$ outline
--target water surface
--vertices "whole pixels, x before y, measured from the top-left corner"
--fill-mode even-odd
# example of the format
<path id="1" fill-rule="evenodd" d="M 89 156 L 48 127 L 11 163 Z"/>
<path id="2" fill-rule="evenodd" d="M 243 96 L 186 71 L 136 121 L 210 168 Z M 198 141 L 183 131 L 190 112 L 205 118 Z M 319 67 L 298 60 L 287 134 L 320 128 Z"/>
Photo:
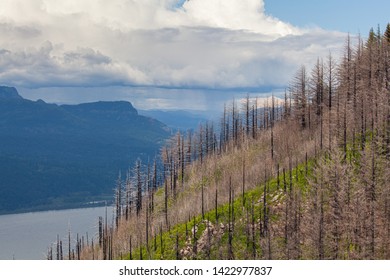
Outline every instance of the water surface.
<path id="1" fill-rule="evenodd" d="M 68 232 L 71 231 L 71 246 L 74 250 L 77 233 L 81 236 L 83 235 L 86 243 L 86 236 L 88 231 L 88 240 L 90 243 L 92 238 L 96 239 L 98 228 L 98 216 L 105 218 L 106 212 L 106 207 L 97 207 L 95 208 L 85 208 L 54 211 L 47 211 L 5 215 L 0 215 L 0 259 L 5 260 L 10 260 L 15 259 L 24 260 L 45 259 L 47 255 L 48 249 L 53 244 L 53 254 L 55 258 L 55 245 L 58 234 L 62 241 L 64 254 L 68 252 Z M 113 207 L 107 207 L 107 216 L 109 221 L 112 221 Z"/>

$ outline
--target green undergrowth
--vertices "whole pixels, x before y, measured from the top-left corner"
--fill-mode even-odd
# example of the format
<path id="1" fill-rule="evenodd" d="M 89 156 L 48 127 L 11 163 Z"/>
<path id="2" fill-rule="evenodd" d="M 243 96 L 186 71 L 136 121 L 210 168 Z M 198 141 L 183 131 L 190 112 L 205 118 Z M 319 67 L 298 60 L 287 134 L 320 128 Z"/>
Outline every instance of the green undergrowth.
<path id="1" fill-rule="evenodd" d="M 281 218 L 268 209 L 276 206 L 284 200 L 291 187 L 300 189 L 302 194 L 306 194 L 307 179 L 311 176 L 314 165 L 314 159 L 306 163 L 300 164 L 290 172 L 280 173 L 278 177 L 269 180 L 265 183 L 257 185 L 254 189 L 246 191 L 244 195 L 236 194 L 232 204 L 226 203 L 205 213 L 192 217 L 186 222 L 172 226 L 170 230 L 149 238 L 149 244 L 141 247 L 134 248 L 131 253 L 127 253 L 123 258 L 132 260 L 147 259 L 164 260 L 183 259 L 247 259 L 262 258 L 262 249 L 258 241 L 262 239 L 261 230 L 252 231 L 264 220 L 264 210 L 267 211 L 270 222 L 276 221 Z M 266 207 L 264 207 L 264 189 L 266 193 Z M 229 237 L 229 223 L 233 220 L 230 224 L 231 237 Z M 196 226 L 196 233 L 192 232 Z M 229 249 L 233 252 L 229 256 Z M 232 245 L 229 247 L 229 238 Z M 202 182 L 208 182 L 206 178 Z"/>

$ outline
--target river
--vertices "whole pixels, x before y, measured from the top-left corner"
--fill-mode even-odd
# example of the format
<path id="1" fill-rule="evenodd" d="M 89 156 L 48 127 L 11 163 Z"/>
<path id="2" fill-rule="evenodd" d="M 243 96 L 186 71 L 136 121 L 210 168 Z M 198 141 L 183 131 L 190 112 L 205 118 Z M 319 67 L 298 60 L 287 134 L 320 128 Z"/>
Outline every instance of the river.
<path id="1" fill-rule="evenodd" d="M 53 244 L 53 254 L 55 258 L 55 245 L 58 234 L 62 241 L 64 253 L 67 253 L 68 243 L 68 232 L 71 231 L 72 248 L 74 248 L 77 234 L 85 236 L 85 243 L 87 234 L 90 243 L 92 238 L 96 241 L 98 230 L 98 216 L 105 218 L 106 212 L 106 207 L 96 207 L 94 208 L 85 208 L 64 210 L 35 212 L 5 215 L 0 215 L 0 260 L 33 260 L 46 259 L 48 248 Z M 112 220 L 113 211 L 113 207 L 107 207 L 107 217 L 109 221 Z"/>

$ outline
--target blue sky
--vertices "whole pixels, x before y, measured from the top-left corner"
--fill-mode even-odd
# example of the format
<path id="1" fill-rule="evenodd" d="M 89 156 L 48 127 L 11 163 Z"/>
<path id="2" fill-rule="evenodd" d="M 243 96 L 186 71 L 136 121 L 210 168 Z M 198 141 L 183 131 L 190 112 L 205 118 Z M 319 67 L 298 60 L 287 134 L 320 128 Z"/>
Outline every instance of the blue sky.
<path id="1" fill-rule="evenodd" d="M 238 0 L 115 0 L 107 1 L 85 0 L 0 0 L 0 84 L 15 86 L 24 97 L 35 100 L 40 99 L 55 103 L 76 103 L 100 100 L 128 100 L 140 109 L 181 109 L 212 110 L 223 107 L 223 103 L 247 94 L 264 96 L 283 91 L 300 65 L 311 67 L 318 57 L 326 57 L 331 51 L 336 58 L 341 53 L 348 31 L 353 35 L 360 31 L 364 37 L 372 26 L 385 25 L 390 1 L 377 0 L 363 1 L 330 0 L 326 1 Z"/>
<path id="2" fill-rule="evenodd" d="M 372 26 L 376 31 L 378 23 L 383 31 L 390 20 L 390 0 L 326 0 L 322 1 L 314 0 L 265 0 L 265 9 L 267 14 L 270 14 L 282 20 L 303 28 L 316 26 L 330 30 L 336 30 L 353 34 L 360 33 L 365 36 Z"/>

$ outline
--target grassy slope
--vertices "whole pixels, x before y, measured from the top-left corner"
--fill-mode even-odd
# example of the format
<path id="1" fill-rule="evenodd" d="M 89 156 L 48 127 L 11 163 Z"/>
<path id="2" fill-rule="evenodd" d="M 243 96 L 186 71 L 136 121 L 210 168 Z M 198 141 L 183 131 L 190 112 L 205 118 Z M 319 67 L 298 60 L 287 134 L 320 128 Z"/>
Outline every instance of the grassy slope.
<path id="1" fill-rule="evenodd" d="M 365 208 L 370 202 L 360 197 L 368 191 L 361 186 L 364 182 L 364 172 L 372 172 L 365 165 L 364 157 L 368 157 L 369 164 L 373 147 L 372 136 L 366 143 L 364 151 L 348 143 L 346 158 L 338 148 L 330 153 L 324 152 L 309 160 L 298 165 L 289 172 L 282 173 L 261 183 L 256 184 L 242 195 L 239 187 L 235 187 L 236 195 L 231 208 L 228 203 L 220 203 L 217 208 L 211 206 L 203 215 L 199 212 L 200 205 L 196 203 L 198 210 L 184 221 L 172 226 L 169 230 L 156 232 L 149 240 L 149 244 L 132 248 L 131 258 L 128 249 L 118 257 L 128 259 L 283 259 L 289 258 L 298 259 L 338 258 L 343 259 L 363 259 L 367 257 L 368 245 L 364 235 L 365 225 L 357 225 L 362 218 L 368 220 L 369 216 L 364 217 L 355 212 Z M 216 167 L 212 171 L 178 198 L 176 203 L 197 191 L 203 186 L 208 186 L 221 175 L 221 168 Z M 380 216 L 376 216 L 375 221 L 377 246 L 375 258 L 385 258 L 388 253 L 385 237 L 380 228 L 384 222 Z M 378 194 L 388 195 L 386 183 L 379 184 L 386 176 L 385 170 L 388 166 L 388 161 L 379 155 L 376 161 L 378 182 L 377 189 Z M 323 231 L 323 256 L 320 258 L 317 240 L 318 213 L 320 192 L 322 193 L 324 218 Z M 253 144 L 246 151 L 245 157 L 252 153 L 260 152 L 259 146 Z M 269 214 L 268 233 L 264 229 L 264 210 Z M 332 178 L 333 172 L 344 172 L 341 179 Z M 338 209 L 334 206 L 336 200 L 340 202 L 340 216 L 336 217 Z M 376 213 L 384 211 L 380 203 L 375 208 Z M 285 235 L 285 227 L 293 228 L 298 228 Z M 357 231 L 361 231 L 361 241 L 355 237 Z M 161 198 L 165 195 L 161 189 L 156 195 Z M 229 237 L 229 222 L 232 218 L 231 232 Z M 338 239 L 338 245 L 334 245 L 335 235 Z M 339 182 L 328 184 L 333 179 L 339 180 Z M 329 176 L 322 182 L 320 176 Z M 320 180 L 325 187 L 319 189 Z M 264 193 L 266 189 L 266 204 L 264 204 Z M 328 169 L 330 173 L 326 173 L 323 169 Z M 171 201 L 171 208 L 175 203 Z M 333 222 L 334 218 L 340 222 Z"/>
<path id="2" fill-rule="evenodd" d="M 179 258 L 190 259 L 222 259 L 228 257 L 229 245 L 229 234 L 228 225 L 229 217 L 234 211 L 234 229 L 232 232 L 232 243 L 234 259 L 247 259 L 261 257 L 263 253 L 258 243 L 265 238 L 260 235 L 259 228 L 259 222 L 264 216 L 264 188 L 267 187 L 267 199 L 269 207 L 275 207 L 282 201 L 286 199 L 286 193 L 289 187 L 289 181 L 284 185 L 283 175 L 279 175 L 279 180 L 274 178 L 266 182 L 266 184 L 259 185 L 250 191 L 246 191 L 244 196 L 245 204 L 243 203 L 243 199 L 242 195 L 234 199 L 233 205 L 229 210 L 229 204 L 223 204 L 214 209 L 205 213 L 203 218 L 201 214 L 193 217 L 187 222 L 176 225 L 168 231 L 164 232 L 148 243 L 148 249 L 146 245 L 136 248 L 132 253 L 131 259 L 140 259 L 141 255 L 145 259 L 177 259 L 177 254 L 179 251 Z M 303 191 L 307 183 L 306 176 L 310 176 L 312 168 L 312 162 L 310 162 L 307 169 L 306 164 L 302 164 L 292 170 L 292 176 L 295 187 L 299 186 Z M 257 231 L 254 238 L 247 233 L 253 229 L 249 228 L 254 223 Z M 276 213 L 271 215 L 271 219 L 276 221 L 282 218 Z M 127 254 L 124 258 L 129 259 L 131 254 Z M 197 247 L 197 253 L 194 253 L 194 247 Z M 197 230 L 194 236 L 194 225 Z M 291 176 L 287 171 L 286 177 Z"/>
<path id="3" fill-rule="evenodd" d="M 286 139 L 275 139 L 280 155 L 271 161 L 268 147 L 270 132 L 266 131 L 258 140 L 248 140 L 239 147 L 228 148 L 227 152 L 217 156 L 211 156 L 201 164 L 197 162 L 187 168 L 184 187 L 180 189 L 175 200 L 170 196 L 169 203 L 169 220 L 174 222 L 169 228 L 164 227 L 163 209 L 164 191 L 162 187 L 155 195 L 155 207 L 149 232 L 149 246 L 133 246 L 131 259 L 136 259 L 142 257 L 148 259 L 208 259 L 217 259 L 232 258 L 227 253 L 229 249 L 229 211 L 234 219 L 234 231 L 232 228 L 232 248 L 235 259 L 258 258 L 264 257 L 264 233 L 260 233 L 264 218 L 264 187 L 267 186 L 267 209 L 277 208 L 280 203 L 286 199 L 286 194 L 290 185 L 287 159 L 283 151 Z M 133 238 L 133 244 L 145 243 L 145 233 L 139 240 L 133 236 L 145 231 L 145 216 L 141 216 L 135 224 L 130 223 L 119 229 L 118 234 L 114 239 L 119 239 L 118 250 L 122 252 L 116 257 L 129 258 L 129 249 L 128 245 L 129 235 Z M 298 147 L 296 137 L 300 138 L 300 142 L 306 149 L 295 149 L 288 154 L 294 155 L 295 161 L 290 164 L 294 164 L 305 161 L 305 154 L 314 155 L 315 151 L 312 137 L 308 137 L 305 132 L 290 132 L 287 140 L 295 141 L 289 145 Z M 312 164 L 310 161 L 307 168 L 305 163 L 298 166 L 291 171 L 292 184 L 304 189 L 306 178 L 305 174 L 311 171 Z M 233 207 L 229 209 L 228 189 L 230 184 L 235 195 Z M 242 171 L 244 159 L 245 163 L 245 204 L 243 203 L 242 186 Z M 204 194 L 204 217 L 201 213 L 201 195 L 202 185 Z M 271 222 L 282 218 L 279 213 L 270 213 Z M 275 130 L 281 132 L 292 125 L 291 124 L 281 124 Z M 276 159 L 280 164 L 280 174 L 277 180 L 275 165 Z M 217 189 L 218 195 L 218 207 L 215 211 L 215 193 Z M 193 233 L 194 223 L 197 229 L 194 237 Z M 285 174 L 281 174 L 284 167 Z M 218 222 L 216 216 L 216 211 L 218 216 Z"/>

